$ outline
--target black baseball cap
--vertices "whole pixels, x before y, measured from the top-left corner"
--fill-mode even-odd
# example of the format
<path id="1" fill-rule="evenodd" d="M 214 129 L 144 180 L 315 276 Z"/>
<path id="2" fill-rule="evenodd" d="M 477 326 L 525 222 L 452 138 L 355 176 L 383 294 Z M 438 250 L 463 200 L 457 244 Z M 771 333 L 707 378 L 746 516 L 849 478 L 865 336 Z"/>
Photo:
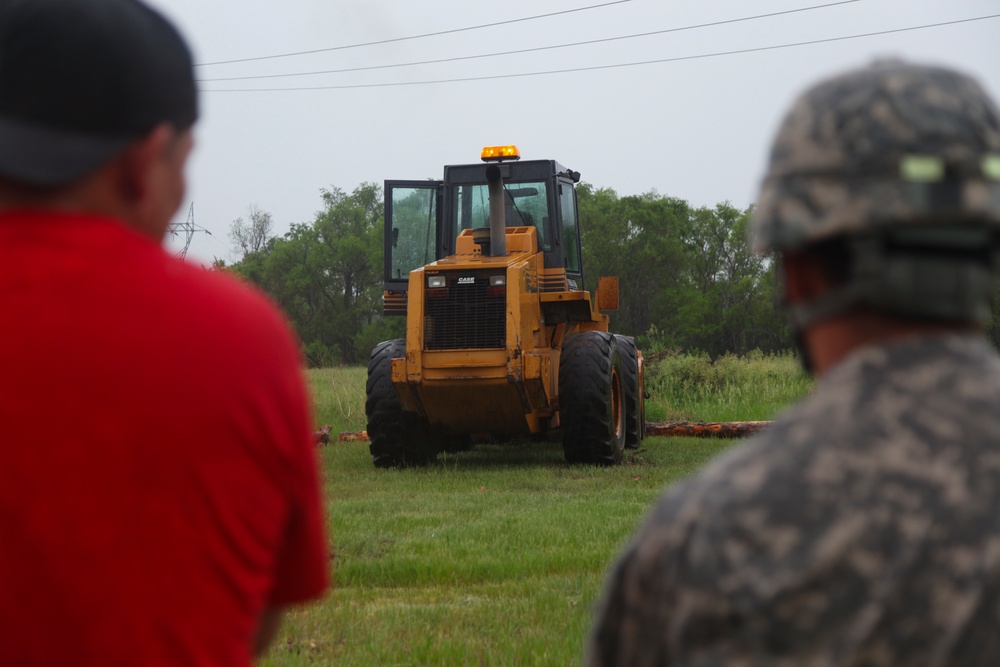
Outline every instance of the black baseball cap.
<path id="1" fill-rule="evenodd" d="M 28 185 L 60 185 L 74 181 L 106 163 L 131 143 L 165 121 L 180 129 L 190 128 L 198 117 L 197 94 L 191 54 L 182 37 L 164 17 L 137 0 L 0 0 L 0 176 Z"/>

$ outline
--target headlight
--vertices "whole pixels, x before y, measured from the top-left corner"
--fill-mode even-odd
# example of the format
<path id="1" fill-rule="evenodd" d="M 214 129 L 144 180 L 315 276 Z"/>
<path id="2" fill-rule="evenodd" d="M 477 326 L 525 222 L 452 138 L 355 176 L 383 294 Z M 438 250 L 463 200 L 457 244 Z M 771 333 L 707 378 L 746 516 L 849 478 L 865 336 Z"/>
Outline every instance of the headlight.
<path id="1" fill-rule="evenodd" d="M 447 286 L 445 275 L 429 275 L 427 279 L 427 286 L 429 289 L 442 288 Z"/>
<path id="2" fill-rule="evenodd" d="M 489 287 L 500 287 L 505 286 L 506 282 L 506 275 L 494 275 L 489 277 Z"/>

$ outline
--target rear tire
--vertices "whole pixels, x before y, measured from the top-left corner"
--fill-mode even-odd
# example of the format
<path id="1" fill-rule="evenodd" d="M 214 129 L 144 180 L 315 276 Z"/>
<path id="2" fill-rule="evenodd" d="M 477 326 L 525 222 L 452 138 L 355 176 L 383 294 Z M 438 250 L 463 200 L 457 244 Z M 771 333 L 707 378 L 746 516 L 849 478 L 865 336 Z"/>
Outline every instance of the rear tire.
<path id="1" fill-rule="evenodd" d="M 622 381 L 625 404 L 625 447 L 629 449 L 639 449 L 645 430 L 644 415 L 643 387 L 641 385 L 640 357 L 633 338 L 615 334 L 615 340 L 620 352 L 622 363 Z"/>
<path id="2" fill-rule="evenodd" d="M 560 422 L 563 432 L 563 449 L 568 463 L 590 463 L 602 465 L 613 465 L 621 462 L 626 436 L 623 363 L 615 338 L 612 334 L 598 331 L 586 331 L 568 335 L 565 340 L 560 358 L 559 381 Z"/>
<path id="3" fill-rule="evenodd" d="M 391 369 L 392 359 L 405 357 L 405 339 L 396 339 L 379 343 L 372 351 L 368 367 L 368 377 L 366 385 L 366 412 L 370 451 L 375 467 L 382 468 L 425 465 L 436 457 L 436 451 L 429 441 L 429 426 L 419 415 L 403 410 L 391 381 Z"/>

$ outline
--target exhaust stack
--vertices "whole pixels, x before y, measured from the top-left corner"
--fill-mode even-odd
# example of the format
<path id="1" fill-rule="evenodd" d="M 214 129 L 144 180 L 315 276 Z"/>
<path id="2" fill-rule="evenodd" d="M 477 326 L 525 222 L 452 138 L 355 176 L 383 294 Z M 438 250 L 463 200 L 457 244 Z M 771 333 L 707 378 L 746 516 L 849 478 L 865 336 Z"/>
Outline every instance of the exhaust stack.
<path id="1" fill-rule="evenodd" d="M 491 165 L 486 168 L 486 176 L 488 187 L 490 212 L 489 217 L 490 240 L 489 249 L 489 256 L 494 257 L 506 256 L 506 224 L 505 201 L 501 171 L 497 165 Z"/>

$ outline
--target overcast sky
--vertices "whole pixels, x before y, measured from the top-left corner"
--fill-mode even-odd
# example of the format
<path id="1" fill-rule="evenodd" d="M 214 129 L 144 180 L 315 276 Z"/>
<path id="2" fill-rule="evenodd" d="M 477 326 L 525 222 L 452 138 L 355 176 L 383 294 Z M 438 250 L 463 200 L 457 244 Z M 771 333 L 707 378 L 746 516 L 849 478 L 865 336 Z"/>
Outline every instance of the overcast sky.
<path id="1" fill-rule="evenodd" d="M 178 24 L 193 48 L 201 90 L 202 116 L 196 130 L 197 146 L 188 169 L 189 192 L 177 220 L 185 220 L 193 202 L 195 223 L 211 232 L 194 236 L 187 258 L 207 264 L 214 257 L 233 258 L 227 229 L 254 204 L 273 215 L 279 236 L 293 223 L 310 223 L 320 207 L 320 189 L 338 187 L 348 192 L 364 182 L 441 177 L 443 165 L 477 161 L 482 145 L 517 143 L 524 159 L 554 159 L 581 173 L 583 181 L 627 195 L 654 191 L 706 207 L 727 200 L 741 208 L 753 202 L 776 125 L 797 92 L 817 79 L 884 57 L 951 65 L 977 76 L 994 98 L 1000 97 L 1000 18 L 969 20 L 1000 14 L 998 0 L 573 0 L 424 0 L 420 2 L 383 0 L 148 0 Z M 183 248 L 183 237 L 168 240 L 172 250 Z"/>

